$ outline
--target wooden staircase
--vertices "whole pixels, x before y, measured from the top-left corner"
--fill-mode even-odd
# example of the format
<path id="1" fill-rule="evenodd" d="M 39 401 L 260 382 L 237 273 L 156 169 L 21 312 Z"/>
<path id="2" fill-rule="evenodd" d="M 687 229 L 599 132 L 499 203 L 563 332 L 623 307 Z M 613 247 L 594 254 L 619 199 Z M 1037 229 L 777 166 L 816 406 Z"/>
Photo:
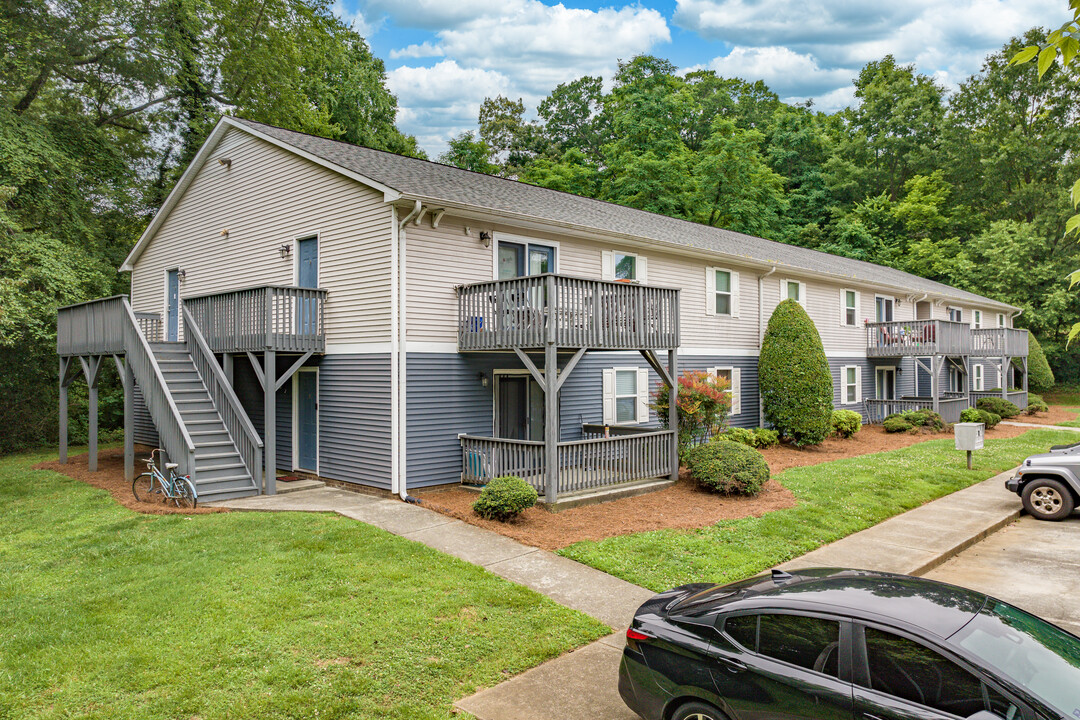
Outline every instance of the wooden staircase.
<path id="1" fill-rule="evenodd" d="M 163 375 L 167 389 L 180 413 L 183 422 L 195 446 L 195 484 L 200 503 L 257 495 L 259 490 L 224 422 L 220 416 L 185 344 L 181 342 L 151 342 L 150 347 Z"/>

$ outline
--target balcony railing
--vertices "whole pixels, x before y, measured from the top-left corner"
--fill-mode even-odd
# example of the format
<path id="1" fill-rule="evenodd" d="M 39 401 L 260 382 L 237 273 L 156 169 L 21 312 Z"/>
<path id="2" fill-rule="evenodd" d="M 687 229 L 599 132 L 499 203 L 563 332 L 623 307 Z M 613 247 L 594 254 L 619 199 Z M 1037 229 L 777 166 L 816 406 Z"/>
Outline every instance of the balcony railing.
<path id="1" fill-rule="evenodd" d="M 59 308 L 57 315 L 57 354 L 62 355 L 91 355 L 124 354 L 124 319 L 126 296 L 118 295 Z"/>
<path id="2" fill-rule="evenodd" d="M 866 399 L 865 403 L 869 422 L 873 424 L 881 423 L 888 415 L 923 409 L 933 409 L 934 403 L 932 398 L 926 397 L 908 397 L 894 400 Z M 960 422 L 960 416 L 963 410 L 971 406 L 972 402 L 967 396 L 961 393 L 948 393 L 953 397 L 941 397 L 938 402 L 938 411 L 944 422 L 951 423 Z"/>
<path id="3" fill-rule="evenodd" d="M 183 303 L 199 327 L 212 352 L 238 352 L 272 350 L 283 352 L 325 352 L 324 314 L 326 290 L 283 286 L 261 286 L 213 294 L 184 298 Z"/>
<path id="4" fill-rule="evenodd" d="M 867 349 L 867 357 L 887 357 L 932 355 L 937 354 L 958 356 L 971 354 L 972 346 L 971 329 L 967 324 L 941 320 L 911 320 L 905 321 L 866 323 Z"/>
<path id="5" fill-rule="evenodd" d="M 972 329 L 972 355 L 986 357 L 1022 357 L 1028 355 L 1029 336 L 1027 329 L 1003 328 L 998 327 L 994 328 Z"/>
<path id="6" fill-rule="evenodd" d="M 539 348 L 550 342 L 562 347 L 606 349 L 667 349 L 679 346 L 679 290 L 671 288 L 577 278 L 560 275 L 546 274 L 536 276 L 472 284 L 458 288 L 459 314 L 459 349 L 463 351 L 507 350 L 515 348 Z"/>
<path id="7" fill-rule="evenodd" d="M 1014 404 L 1021 409 L 1025 409 L 1028 404 L 1028 395 L 1027 391 L 1021 390 L 1012 390 L 1008 391 L 1003 395 L 1001 390 L 991 390 L 987 391 L 972 391 L 970 394 L 972 406 L 975 406 L 979 399 L 990 397 L 999 398 L 1003 397 Z"/>
<path id="8" fill-rule="evenodd" d="M 671 474 L 672 431 L 658 430 L 631 434 L 558 443 L 558 495 L 599 488 L 652 478 L 667 477 Z M 496 477 L 511 475 L 521 477 L 543 494 L 545 490 L 544 442 L 481 437 L 462 435 L 460 439 L 462 447 L 462 482 L 469 484 L 483 484 Z"/>

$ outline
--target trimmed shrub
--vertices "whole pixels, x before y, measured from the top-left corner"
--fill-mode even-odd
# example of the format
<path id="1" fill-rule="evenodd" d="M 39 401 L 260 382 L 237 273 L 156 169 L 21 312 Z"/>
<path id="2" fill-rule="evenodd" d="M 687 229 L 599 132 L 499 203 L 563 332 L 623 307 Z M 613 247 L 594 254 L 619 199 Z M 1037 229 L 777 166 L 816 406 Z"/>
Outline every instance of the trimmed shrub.
<path id="1" fill-rule="evenodd" d="M 980 415 L 980 411 L 975 408 L 966 408 L 961 412 L 960 421 L 964 423 L 973 423 L 984 422 Z"/>
<path id="2" fill-rule="evenodd" d="M 1050 409 L 1047 404 L 1040 395 L 1033 393 L 1028 393 L 1028 404 L 1024 411 L 1029 415 L 1033 415 L 1039 412 L 1046 412 Z"/>
<path id="3" fill-rule="evenodd" d="M 760 452 L 743 444 L 720 438 L 690 449 L 686 452 L 686 464 L 692 475 L 702 486 L 714 492 L 725 494 L 738 494 L 753 495 L 759 492 L 770 476 L 769 468 Z"/>
<path id="4" fill-rule="evenodd" d="M 886 432 L 890 433 L 905 432 L 913 430 L 914 426 L 899 414 L 893 414 L 885 418 L 883 422 L 883 427 Z"/>
<path id="5" fill-rule="evenodd" d="M 1006 419 L 1014 417 L 1020 414 L 1020 408 L 1011 402 L 1003 398 L 995 397 L 983 397 L 978 400 L 976 406 L 979 409 L 985 410 L 990 413 L 996 414 Z"/>
<path id="6" fill-rule="evenodd" d="M 685 371 L 677 380 L 679 385 L 677 403 L 679 453 L 681 458 L 689 447 L 703 442 L 709 437 L 716 434 L 723 425 L 732 404 L 728 381 L 703 371 Z M 650 405 L 657 413 L 662 426 L 667 430 L 670 389 L 662 381 L 653 395 L 655 401 Z"/>
<path id="7" fill-rule="evenodd" d="M 774 430 L 763 428 L 748 429 L 744 428 L 729 428 L 714 437 L 738 443 L 755 448 L 766 448 L 778 444 L 779 440 L 778 433 Z"/>
<path id="8" fill-rule="evenodd" d="M 522 478 L 515 476 L 503 476 L 489 481 L 481 492 L 479 498 L 472 504 L 472 509 L 483 518 L 505 521 L 515 517 L 526 509 L 535 505 L 538 499 L 537 491 Z"/>
<path id="9" fill-rule="evenodd" d="M 850 438 L 861 429 L 862 419 L 860 414 L 853 410 L 833 410 L 831 417 L 831 425 L 834 433 L 841 438 Z"/>
<path id="10" fill-rule="evenodd" d="M 1029 388 L 1039 392 L 1044 392 L 1054 386 L 1055 378 L 1040 343 L 1029 330 L 1028 379 Z"/>
<path id="11" fill-rule="evenodd" d="M 799 446 L 820 444 L 831 432 L 833 380 L 818 331 L 802 306 L 793 300 L 785 300 L 778 305 L 771 316 L 762 342 L 758 366 L 759 391 L 766 419 L 780 434 Z"/>
<path id="12" fill-rule="evenodd" d="M 976 408 L 968 408 L 963 410 L 960 417 L 962 422 L 979 422 L 984 424 L 987 429 L 991 429 L 997 425 L 1001 420 L 1001 416 Z"/>

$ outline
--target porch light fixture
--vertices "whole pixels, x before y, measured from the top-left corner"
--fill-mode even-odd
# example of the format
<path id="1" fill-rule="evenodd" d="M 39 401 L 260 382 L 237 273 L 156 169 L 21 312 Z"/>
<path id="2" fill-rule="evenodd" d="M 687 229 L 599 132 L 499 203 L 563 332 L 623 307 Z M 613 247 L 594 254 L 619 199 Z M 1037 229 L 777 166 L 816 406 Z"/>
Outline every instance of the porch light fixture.
<path id="1" fill-rule="evenodd" d="M 485 247 L 490 247 L 492 238 L 491 233 L 486 231 L 481 231 L 479 235 L 481 241 Z"/>
<path id="2" fill-rule="evenodd" d="M 179 282 L 183 282 L 186 277 L 186 271 L 183 269 L 177 269 L 177 278 Z"/>
<path id="3" fill-rule="evenodd" d="M 218 158 L 218 163 L 227 169 L 231 169 L 231 165 L 232 161 L 230 158 Z"/>
<path id="4" fill-rule="evenodd" d="M 489 379 L 485 373 L 481 371 L 478 374 L 478 378 L 480 382 L 483 387 L 488 387 L 489 383 Z"/>
<path id="5" fill-rule="evenodd" d="M 291 254 L 292 248 L 291 244 L 287 243 L 282 243 L 279 247 L 279 253 L 281 258 L 286 259 Z"/>
<path id="6" fill-rule="evenodd" d="M 229 236 L 229 232 L 230 232 L 228 228 L 224 228 L 226 229 L 221 230 L 220 234 L 223 238 L 227 239 Z"/>

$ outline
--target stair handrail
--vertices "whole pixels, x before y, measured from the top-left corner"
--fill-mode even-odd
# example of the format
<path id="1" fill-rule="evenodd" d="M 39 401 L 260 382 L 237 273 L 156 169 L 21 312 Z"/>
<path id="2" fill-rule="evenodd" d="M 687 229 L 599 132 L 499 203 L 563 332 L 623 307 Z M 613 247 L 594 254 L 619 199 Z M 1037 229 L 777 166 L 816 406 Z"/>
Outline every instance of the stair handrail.
<path id="1" fill-rule="evenodd" d="M 157 427 L 160 441 L 172 461 L 178 463 L 181 474 L 190 476 L 193 483 L 196 479 L 195 456 L 195 446 L 165 381 L 164 376 L 146 337 L 141 330 L 128 298 L 123 296 L 123 329 L 126 358 L 143 394 L 144 402 Z"/>
<path id="2" fill-rule="evenodd" d="M 185 342 L 193 363 L 209 392 L 212 401 L 257 488 L 262 488 L 262 474 L 264 443 L 216 359 L 187 306 L 181 302 Z"/>

